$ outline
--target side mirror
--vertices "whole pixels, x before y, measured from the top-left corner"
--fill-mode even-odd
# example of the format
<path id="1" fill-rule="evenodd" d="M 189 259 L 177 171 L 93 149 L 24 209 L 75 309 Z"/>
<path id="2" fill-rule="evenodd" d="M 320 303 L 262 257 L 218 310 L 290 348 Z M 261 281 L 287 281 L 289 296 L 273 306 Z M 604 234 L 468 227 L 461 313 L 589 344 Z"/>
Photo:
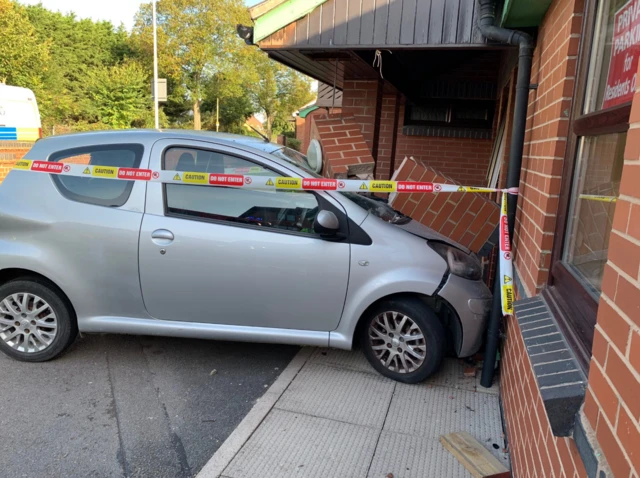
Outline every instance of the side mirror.
<path id="1" fill-rule="evenodd" d="M 314 231 L 321 236 L 335 236 L 340 228 L 340 224 L 338 219 L 336 215 L 332 212 L 327 210 L 321 210 L 317 215 L 314 222 L 313 227 Z"/>

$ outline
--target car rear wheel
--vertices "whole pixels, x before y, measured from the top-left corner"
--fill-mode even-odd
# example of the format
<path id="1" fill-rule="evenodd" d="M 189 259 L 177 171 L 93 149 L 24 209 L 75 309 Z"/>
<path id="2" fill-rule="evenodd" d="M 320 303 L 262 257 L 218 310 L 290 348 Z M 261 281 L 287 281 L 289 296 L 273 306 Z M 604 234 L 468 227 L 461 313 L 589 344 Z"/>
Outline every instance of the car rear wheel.
<path id="1" fill-rule="evenodd" d="M 384 376 L 406 383 L 417 383 L 424 380 L 438 370 L 443 358 L 446 339 L 444 329 L 439 319 L 431 309 L 417 298 L 405 298 L 385 301 L 379 304 L 370 311 L 361 327 L 361 343 L 365 355 L 373 367 Z"/>
<path id="2" fill-rule="evenodd" d="M 23 278 L 6 283 L 0 287 L 0 351 L 11 357 L 21 361 L 40 362 L 49 360 L 57 356 L 73 343 L 77 334 L 77 327 L 70 307 L 62 294 L 46 283 L 35 279 Z"/>

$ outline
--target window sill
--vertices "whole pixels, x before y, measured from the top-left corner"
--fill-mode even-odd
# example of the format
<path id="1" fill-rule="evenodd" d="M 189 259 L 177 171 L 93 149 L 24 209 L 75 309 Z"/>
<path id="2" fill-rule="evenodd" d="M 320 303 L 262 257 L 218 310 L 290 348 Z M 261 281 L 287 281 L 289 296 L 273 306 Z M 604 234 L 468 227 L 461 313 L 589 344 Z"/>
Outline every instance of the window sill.
<path id="1" fill-rule="evenodd" d="M 537 296 L 518 301 L 514 303 L 515 316 L 520 328 L 527 352 L 533 366 L 533 370 L 554 436 L 563 437 L 571 436 L 576 415 L 584 399 L 587 381 L 580 365 L 570 348 L 549 307 L 543 297 Z"/>

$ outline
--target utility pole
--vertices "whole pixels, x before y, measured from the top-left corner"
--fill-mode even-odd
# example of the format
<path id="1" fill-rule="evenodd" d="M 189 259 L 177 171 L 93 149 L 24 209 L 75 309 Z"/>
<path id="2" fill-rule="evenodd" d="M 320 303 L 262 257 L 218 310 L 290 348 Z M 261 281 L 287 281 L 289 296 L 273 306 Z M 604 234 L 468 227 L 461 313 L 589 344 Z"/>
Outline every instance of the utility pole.
<path id="1" fill-rule="evenodd" d="M 219 98 L 217 98 L 216 103 L 216 132 L 220 131 L 219 130 Z"/>
<path id="2" fill-rule="evenodd" d="M 153 67 L 154 95 L 154 104 L 155 124 L 155 128 L 159 130 L 159 103 L 158 80 L 158 67 L 157 44 L 156 4 L 156 0 L 152 0 L 153 33 L 154 64 Z"/>

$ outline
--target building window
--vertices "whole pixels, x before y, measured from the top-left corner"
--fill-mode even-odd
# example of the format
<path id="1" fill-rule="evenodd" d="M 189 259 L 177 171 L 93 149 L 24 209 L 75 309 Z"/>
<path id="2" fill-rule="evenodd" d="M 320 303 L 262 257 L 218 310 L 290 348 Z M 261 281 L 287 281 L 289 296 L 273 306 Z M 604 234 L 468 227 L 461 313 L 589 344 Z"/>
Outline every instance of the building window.
<path id="1" fill-rule="evenodd" d="M 609 240 L 615 208 L 614 199 L 618 196 L 624 158 L 624 149 L 626 141 L 626 133 L 582 137 L 578 149 L 572 194 L 570 200 L 567 231 L 563 254 L 563 260 L 569 270 L 591 295 L 595 301 L 599 300 L 604 269 L 607 260 Z"/>
<path id="2" fill-rule="evenodd" d="M 563 174 L 563 180 L 549 282 L 550 286 L 545 293 L 577 357 L 585 369 L 588 367 L 605 265 L 607 261 L 609 240 L 622 171 L 631 104 L 635 89 L 640 49 L 640 0 L 602 0 L 598 2 L 588 2 L 585 20 L 585 32 L 582 41 L 573 112 L 573 116 Z"/>

